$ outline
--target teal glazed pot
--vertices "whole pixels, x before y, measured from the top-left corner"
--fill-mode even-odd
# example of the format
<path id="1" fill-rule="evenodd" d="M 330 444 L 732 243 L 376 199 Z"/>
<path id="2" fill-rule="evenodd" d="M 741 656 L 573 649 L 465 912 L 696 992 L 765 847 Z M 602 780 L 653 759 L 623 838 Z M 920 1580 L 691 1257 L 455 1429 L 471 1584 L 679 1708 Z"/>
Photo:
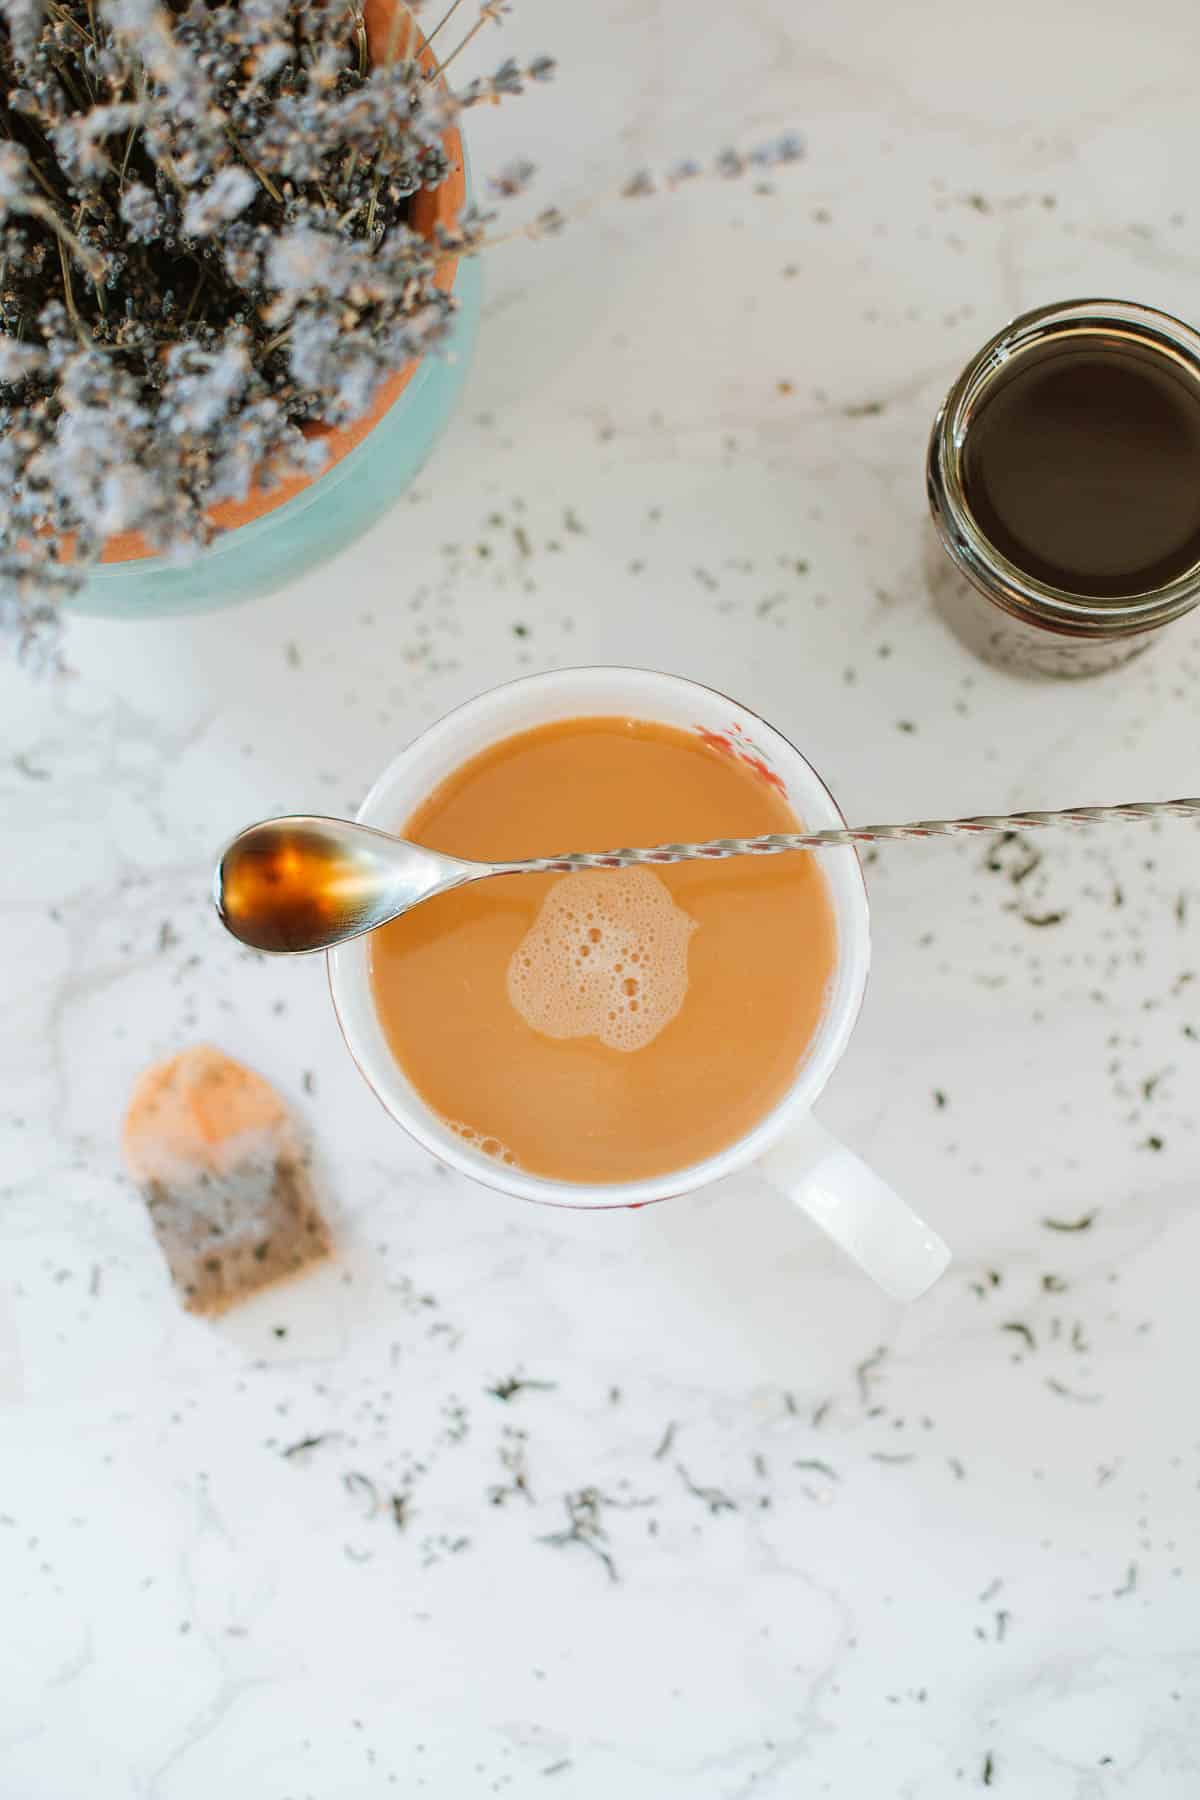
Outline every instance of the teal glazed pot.
<path id="1" fill-rule="evenodd" d="M 424 358 L 402 393 L 360 444 L 297 495 L 250 523 L 225 532 L 195 558 L 177 565 L 156 556 L 96 566 L 67 605 L 78 614 L 135 620 L 217 610 L 269 593 L 329 558 L 365 532 L 414 480 L 456 407 L 465 380 L 478 330 L 482 281 L 477 259 L 461 258 L 453 285 L 459 310 L 445 351 Z"/>
<path id="2" fill-rule="evenodd" d="M 67 603 L 77 613 L 111 618 L 142 619 L 217 610 L 275 590 L 329 558 L 366 531 L 413 481 L 453 412 L 465 381 L 478 332 L 482 281 L 477 259 L 461 256 L 437 269 L 436 284 L 452 291 L 458 304 L 452 328 L 441 350 L 399 370 L 385 382 L 368 413 L 354 425 L 328 434 L 332 462 L 316 479 L 299 478 L 270 491 L 253 484 L 245 502 L 226 502 L 212 510 L 219 534 L 197 557 L 179 563 L 146 553 L 146 541 L 134 534 L 108 540 L 105 559 L 90 571 L 82 590 Z M 470 168 L 459 130 L 453 126 L 442 136 L 450 173 L 436 189 L 421 189 L 412 197 L 409 225 L 431 241 L 440 227 L 451 227 L 471 200 Z M 409 31 L 417 28 L 402 0 L 362 0 L 362 14 L 372 63 L 377 65 L 404 50 L 404 37 L 397 41 L 395 13 L 403 10 Z M 419 60 L 432 73 L 433 53 L 422 43 Z"/>

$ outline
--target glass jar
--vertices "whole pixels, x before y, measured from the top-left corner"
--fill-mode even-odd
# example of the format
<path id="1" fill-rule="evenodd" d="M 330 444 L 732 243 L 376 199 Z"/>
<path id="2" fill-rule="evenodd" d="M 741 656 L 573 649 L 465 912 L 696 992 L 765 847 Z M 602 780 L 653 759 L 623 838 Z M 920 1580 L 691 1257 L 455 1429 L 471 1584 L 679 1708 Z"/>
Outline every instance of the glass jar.
<path id="1" fill-rule="evenodd" d="M 1060 351 L 1130 352 L 1143 361 L 1152 358 L 1193 388 L 1200 408 L 1200 333 L 1176 318 L 1133 302 L 1082 300 L 1043 307 L 1020 316 L 983 346 L 954 383 L 933 424 L 927 463 L 928 498 L 937 534 L 958 575 L 939 594 L 941 609 L 954 630 L 984 659 L 1018 673 L 1072 678 L 1096 674 L 1125 663 L 1147 647 L 1162 628 L 1191 610 L 1200 600 L 1200 561 L 1153 590 L 1102 597 L 1084 595 L 1053 586 L 1022 570 L 989 541 L 972 512 L 966 492 L 965 472 L 971 427 L 1002 381 L 1011 380 L 1016 359 L 1042 358 Z"/>

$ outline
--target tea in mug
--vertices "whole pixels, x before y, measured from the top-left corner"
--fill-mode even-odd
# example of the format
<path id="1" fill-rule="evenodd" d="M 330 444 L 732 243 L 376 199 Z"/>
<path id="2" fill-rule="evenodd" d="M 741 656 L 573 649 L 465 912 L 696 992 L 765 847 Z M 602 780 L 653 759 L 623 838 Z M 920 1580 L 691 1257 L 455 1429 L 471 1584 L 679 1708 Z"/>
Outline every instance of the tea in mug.
<path id="1" fill-rule="evenodd" d="M 686 1169 L 741 1139 L 772 1111 L 792 1086 L 823 1016 L 837 953 L 833 906 L 817 857 L 801 852 L 610 871 L 500 877 L 434 898 L 373 934 L 371 990 L 392 1053 L 424 1104 L 472 1146 L 527 1173 L 569 1183 L 621 1183 Z M 780 780 L 745 738 L 621 717 L 588 717 L 539 726 L 496 743 L 452 773 L 402 826 L 405 838 L 455 856 L 500 861 L 575 851 L 799 831 Z"/>

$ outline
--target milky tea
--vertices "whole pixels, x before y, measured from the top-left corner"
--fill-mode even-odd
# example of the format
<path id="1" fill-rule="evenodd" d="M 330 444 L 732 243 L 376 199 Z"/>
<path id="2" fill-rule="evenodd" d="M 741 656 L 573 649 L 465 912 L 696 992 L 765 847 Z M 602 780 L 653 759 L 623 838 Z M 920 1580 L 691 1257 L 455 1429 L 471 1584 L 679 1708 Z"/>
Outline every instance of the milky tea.
<path id="1" fill-rule="evenodd" d="M 392 1053 L 425 1104 L 472 1146 L 529 1174 L 566 1182 L 623 1183 L 690 1167 L 738 1141 L 767 1115 L 791 1087 L 823 1015 L 837 955 L 833 907 L 816 857 L 799 854 L 625 870 L 499 878 L 434 898 L 374 934 L 371 945 L 371 990 Z M 744 740 L 618 716 L 561 721 L 506 738 L 462 765 L 403 825 L 406 838 L 452 855 L 492 860 L 801 830 L 776 778 Z"/>

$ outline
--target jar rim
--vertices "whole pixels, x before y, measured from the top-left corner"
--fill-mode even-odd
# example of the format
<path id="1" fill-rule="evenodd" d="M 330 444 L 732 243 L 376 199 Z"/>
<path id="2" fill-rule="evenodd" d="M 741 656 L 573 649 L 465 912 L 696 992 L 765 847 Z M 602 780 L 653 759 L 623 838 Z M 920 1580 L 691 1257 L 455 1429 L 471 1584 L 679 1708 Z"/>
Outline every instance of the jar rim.
<path id="1" fill-rule="evenodd" d="M 935 525 L 949 558 L 984 595 L 1005 610 L 1036 625 L 1068 635 L 1109 637 L 1151 629 L 1180 617 L 1200 601 L 1200 560 L 1160 587 L 1114 597 L 1085 596 L 1038 580 L 1007 558 L 982 531 L 966 498 L 963 455 L 969 426 L 1000 375 L 1029 352 L 1075 336 L 1125 340 L 1175 363 L 1200 390 L 1200 332 L 1176 317 L 1139 303 L 1109 299 L 1081 299 L 1044 305 L 1013 318 L 973 356 L 951 388 L 934 421 L 927 459 L 927 493 Z"/>

